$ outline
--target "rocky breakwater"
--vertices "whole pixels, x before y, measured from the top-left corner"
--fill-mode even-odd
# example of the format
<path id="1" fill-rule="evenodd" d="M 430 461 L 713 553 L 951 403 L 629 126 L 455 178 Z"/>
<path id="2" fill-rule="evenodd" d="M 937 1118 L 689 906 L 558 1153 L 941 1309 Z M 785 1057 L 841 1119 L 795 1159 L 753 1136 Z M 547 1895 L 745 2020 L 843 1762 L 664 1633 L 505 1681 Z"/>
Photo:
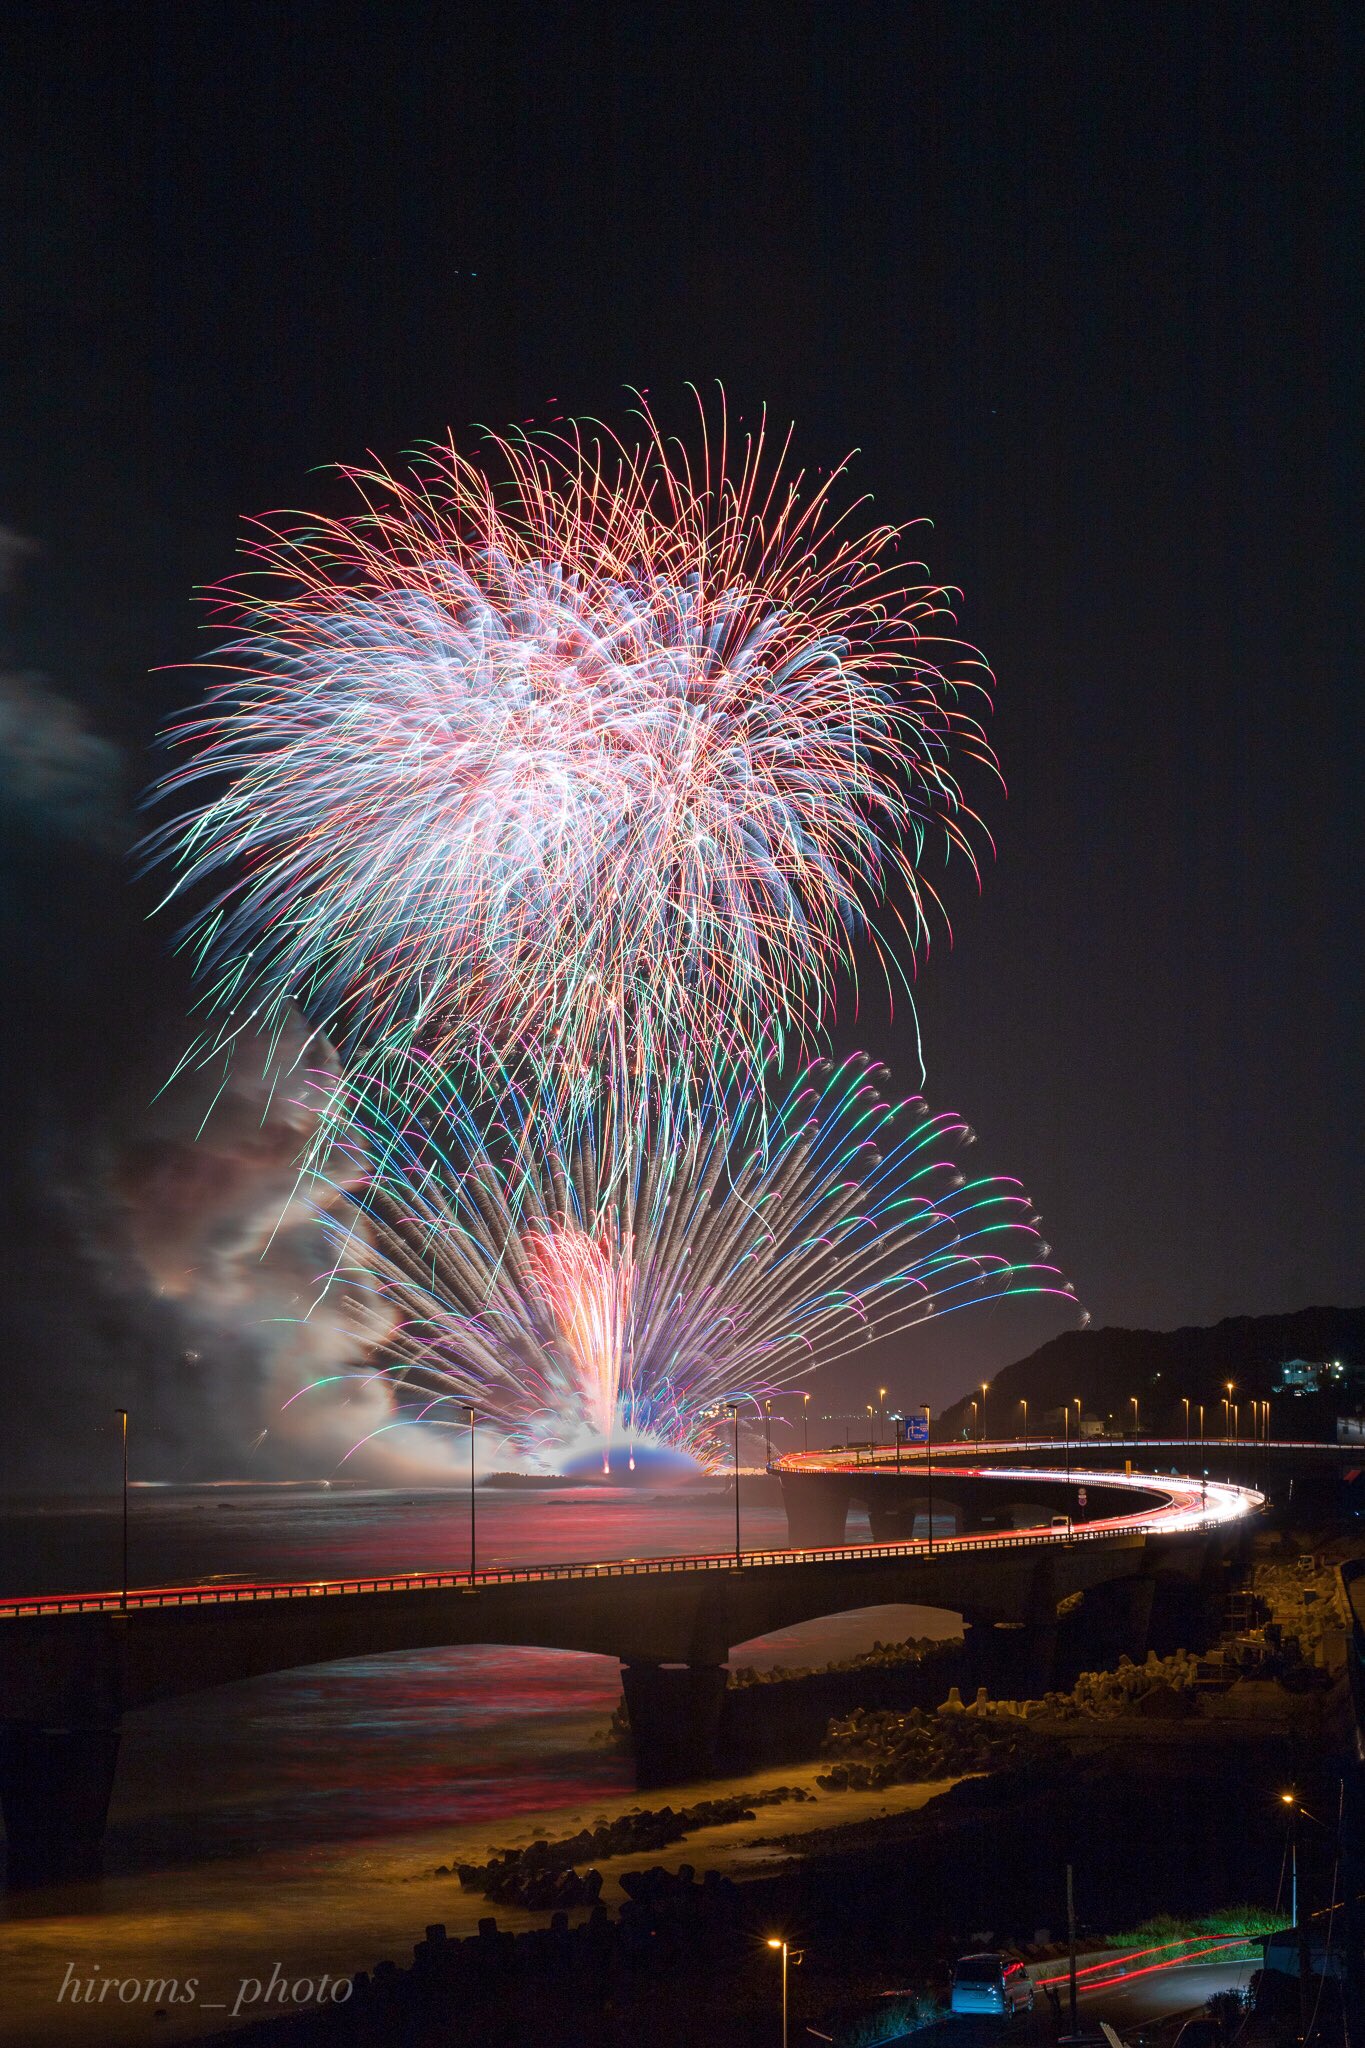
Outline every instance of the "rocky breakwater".
<path id="1" fill-rule="evenodd" d="M 1200 1656 L 1181 1649 L 1164 1658 L 1151 1651 L 1141 1665 L 1124 1656 L 1113 1671 L 1083 1672 L 1069 1691 L 1050 1691 L 1035 1700 L 992 1699 L 983 1686 L 967 1705 L 956 1687 L 934 1712 L 856 1711 L 830 1722 L 822 1748 L 831 1768 L 816 1781 L 827 1789 L 875 1789 L 892 1783 L 927 1781 L 1001 1769 L 1037 1757 L 1039 1744 L 1065 1732 L 1066 1725 L 1131 1719 L 1166 1721 L 1252 1717 L 1301 1726 L 1306 1708 L 1317 1709 L 1329 1681 L 1321 1667 L 1306 1661 L 1298 1638 L 1276 1634 L 1273 1625 L 1244 1639 L 1229 1636 L 1216 1651 Z"/>
<path id="2" fill-rule="evenodd" d="M 704 1828 L 752 1820 L 761 1806 L 808 1801 L 814 1796 L 802 1787 L 782 1786 L 699 1802 L 684 1808 L 635 1809 L 611 1821 L 554 1841 L 545 1838 L 524 1846 L 498 1849 L 486 1863 L 437 1866 L 436 1875 L 454 1874 L 462 1887 L 496 1903 L 518 1905 L 534 1911 L 553 1911 L 593 1905 L 600 1896 L 603 1879 L 594 1862 L 661 1850 Z M 620 1881 L 629 1896 L 628 1873 Z"/>
<path id="3" fill-rule="evenodd" d="M 1344 1668 L 1351 1618 L 1338 1567 L 1344 1557 L 1360 1553 L 1359 1537 L 1330 1545 L 1321 1553 L 1256 1559 L 1251 1576 L 1251 1590 L 1264 1609 L 1264 1632 L 1273 1645 L 1296 1643 L 1302 1662 L 1332 1675 Z"/>
<path id="4" fill-rule="evenodd" d="M 816 1781 L 828 1790 L 875 1790 L 897 1783 L 917 1783 L 991 1771 L 1030 1761 L 1037 1753 L 1042 1740 L 1019 1718 L 995 1711 L 983 1695 L 969 1707 L 964 1707 L 955 1687 L 949 1701 L 932 1712 L 914 1707 L 907 1712 L 855 1710 L 851 1715 L 831 1722 L 823 1747 L 831 1765 Z"/>

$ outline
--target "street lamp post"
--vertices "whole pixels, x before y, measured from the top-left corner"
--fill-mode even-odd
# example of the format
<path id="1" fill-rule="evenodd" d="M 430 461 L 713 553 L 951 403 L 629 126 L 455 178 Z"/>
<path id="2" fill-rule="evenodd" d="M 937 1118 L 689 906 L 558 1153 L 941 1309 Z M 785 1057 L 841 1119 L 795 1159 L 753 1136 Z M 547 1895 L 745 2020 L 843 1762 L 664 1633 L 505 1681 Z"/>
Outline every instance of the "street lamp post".
<path id="1" fill-rule="evenodd" d="M 882 1431 L 884 1430 L 886 1418 L 885 1409 L 885 1403 L 888 1390 L 883 1386 L 879 1391 L 879 1409 L 877 1433 L 878 1442 L 880 1440 Z"/>
<path id="2" fill-rule="evenodd" d="M 733 1453 L 735 1504 L 735 1554 L 737 1567 L 741 1559 L 740 1479 L 739 1442 L 739 1404 L 730 1404 L 729 1409 L 733 1425 Z"/>
<path id="3" fill-rule="evenodd" d="M 766 1944 L 770 1950 L 780 1951 L 781 1963 L 782 2048 L 788 2048 L 788 1962 L 799 1963 L 803 1954 L 802 1950 L 790 1950 L 787 1940 L 776 1937 L 769 1937 Z"/>
<path id="4" fill-rule="evenodd" d="M 765 1465 L 767 1469 L 771 1470 L 772 1460 L 771 1427 L 771 1400 L 764 1401 L 765 1453 Z"/>
<path id="5" fill-rule="evenodd" d="M 122 1479 L 121 1606 L 126 1612 L 128 1600 L 128 1532 L 128 1411 L 124 1408 L 116 1408 L 115 1413 L 121 1420 L 122 1450 Z"/>
<path id="6" fill-rule="evenodd" d="M 1289 1808 L 1291 1867 L 1291 1920 L 1297 1937 L 1300 2041 L 1306 2043 L 1309 2029 L 1309 1986 L 1311 1961 L 1307 1925 L 1300 1913 L 1298 1874 L 1299 1819 L 1302 1809 L 1295 1793 L 1283 1793 L 1280 1799 Z"/>
<path id="7" fill-rule="evenodd" d="M 979 1442 L 984 1442 L 986 1414 L 986 1397 L 988 1390 L 988 1383 L 982 1383 L 980 1388 L 981 1398 Z"/>
<path id="8" fill-rule="evenodd" d="M 1128 1397 L 1132 1411 L 1133 1427 L 1132 1434 L 1135 1444 L 1139 1433 L 1139 1403 L 1137 1397 Z"/>
<path id="9" fill-rule="evenodd" d="M 1021 1396 L 1020 1403 L 1022 1414 L 1023 1442 L 1026 1447 L 1029 1441 L 1028 1424 L 1028 1400 Z"/>
<path id="10" fill-rule="evenodd" d="M 1182 1397 L 1182 1403 L 1184 1411 L 1184 1438 L 1187 1443 L 1190 1435 L 1190 1402 L 1189 1397 Z"/>
<path id="11" fill-rule="evenodd" d="M 1068 1402 L 1064 1407 L 1064 1474 L 1066 1483 L 1069 1487 L 1071 1468 L 1070 1406 L 1070 1405 Z"/>
<path id="12" fill-rule="evenodd" d="M 808 1453 L 809 1448 L 808 1437 L 808 1422 L 810 1394 L 807 1392 L 802 1395 L 803 1405 L 802 1415 L 803 1425 L 803 1452 Z"/>
<path id="13" fill-rule="evenodd" d="M 981 1439 L 980 1416 L 979 1401 L 973 1396 L 971 1403 L 973 1415 L 972 1433 L 979 1445 Z"/>
<path id="14" fill-rule="evenodd" d="M 931 1446 L 931 1412 L 929 1404 L 925 1403 L 920 1405 L 925 1419 L 926 1487 L 927 1537 L 929 1550 L 932 1551 L 934 1527 L 933 1520 Z"/>
<path id="15" fill-rule="evenodd" d="M 1068 1978 L 1068 2001 L 1070 2034 L 1073 2039 L 1078 2035 L 1077 2012 L 1076 1925 L 1074 1890 L 1074 1866 L 1069 1862 L 1066 1867 L 1066 1903 L 1067 1907 L 1069 1963 Z"/>
<path id="16" fill-rule="evenodd" d="M 475 1575 L 477 1551 L 475 1449 L 475 1430 L 476 1422 L 475 1409 L 471 1406 L 468 1412 L 469 1444 L 469 1574 L 471 1581 Z"/>

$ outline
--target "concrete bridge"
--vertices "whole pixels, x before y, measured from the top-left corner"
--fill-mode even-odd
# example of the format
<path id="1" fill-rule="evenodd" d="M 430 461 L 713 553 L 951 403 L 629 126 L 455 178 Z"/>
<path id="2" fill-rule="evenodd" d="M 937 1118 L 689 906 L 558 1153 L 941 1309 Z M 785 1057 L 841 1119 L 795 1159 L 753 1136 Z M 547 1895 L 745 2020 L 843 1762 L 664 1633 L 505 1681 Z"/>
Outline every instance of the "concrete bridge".
<path id="1" fill-rule="evenodd" d="M 1118 1647 L 1141 1655 L 1154 1596 L 1171 1579 L 1221 1598 L 1221 1560 L 1245 1533 L 1257 1496 L 1223 1485 L 1110 1474 L 1093 1478 L 1083 1526 L 985 1527 L 865 1544 L 799 1542 L 806 1492 L 840 1477 L 829 1472 L 783 1475 L 799 1548 L 695 1557 L 313 1583 L 139 1589 L 135 1592 L 20 1599 L 0 1603 L 0 1783 L 11 1886 L 96 1876 L 124 1713 L 173 1696 L 283 1669 L 344 1658 L 455 1644 L 521 1644 L 594 1652 L 620 1658 L 642 1786 L 703 1776 L 713 1761 L 730 1646 L 803 1620 L 868 1606 L 906 1602 L 963 1614 L 982 1681 L 1035 1693 L 1047 1684 L 1060 1600 L 1079 1592 Z M 1040 1470 L 965 1475 L 946 1468 L 933 1481 L 975 1501 L 978 1523 L 1007 1500 L 1071 1501 L 1065 1477 Z"/>

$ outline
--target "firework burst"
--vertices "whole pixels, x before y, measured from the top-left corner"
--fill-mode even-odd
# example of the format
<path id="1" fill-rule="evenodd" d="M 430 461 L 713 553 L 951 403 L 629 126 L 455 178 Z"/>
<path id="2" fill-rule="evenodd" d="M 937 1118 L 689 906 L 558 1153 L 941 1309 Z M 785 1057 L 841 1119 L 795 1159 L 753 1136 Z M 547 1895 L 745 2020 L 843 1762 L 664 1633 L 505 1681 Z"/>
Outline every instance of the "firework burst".
<path id="1" fill-rule="evenodd" d="M 174 761 L 158 787 L 179 809 L 148 845 L 178 868 L 170 895 L 194 904 L 187 928 L 212 1019 L 199 1050 L 221 1048 L 248 1024 L 278 1030 L 294 1004 L 338 1047 L 343 1063 L 376 1075 L 417 1048 L 441 1064 L 485 1043 L 507 1059 L 526 1049 L 564 1084 L 598 1071 L 665 1074 L 685 1064 L 744 1077 L 821 1032 L 835 975 L 869 934 L 888 974 L 894 959 L 869 922 L 882 905 L 916 948 L 926 937 L 934 898 L 927 857 L 979 837 L 958 780 L 966 759 L 992 762 L 983 729 L 989 673 L 952 635 L 949 593 L 922 585 L 893 526 L 861 531 L 831 504 L 832 477 L 812 487 L 756 434 L 732 451 L 723 412 L 692 465 L 645 412 L 639 445 L 578 425 L 553 438 L 491 439 L 477 462 L 448 445 L 428 450 L 410 475 L 344 469 L 362 509 L 339 519 L 280 516 L 255 525 L 245 575 L 211 593 L 224 642 L 205 704 L 168 735 Z"/>
<path id="2" fill-rule="evenodd" d="M 563 1110 L 553 1090 L 507 1087 L 497 1121 L 483 1125 L 447 1078 L 421 1089 L 416 1115 L 353 1092 L 335 1175 L 319 1201 L 336 1254 L 325 1288 L 349 1298 L 365 1327 L 390 1330 L 365 1379 L 388 1382 L 400 1423 L 463 1424 L 469 1408 L 515 1452 L 547 1465 L 592 1451 L 606 1464 L 614 1446 L 666 1446 L 709 1460 L 726 1401 L 761 1400 L 853 1346 L 1002 1294 L 1072 1291 L 1046 1257 L 1027 1198 L 1016 1182 L 967 1174 L 959 1160 L 973 1135 L 958 1118 L 881 1097 L 864 1059 L 806 1072 L 775 1102 L 732 1092 L 697 1105 L 690 1087 Z"/>

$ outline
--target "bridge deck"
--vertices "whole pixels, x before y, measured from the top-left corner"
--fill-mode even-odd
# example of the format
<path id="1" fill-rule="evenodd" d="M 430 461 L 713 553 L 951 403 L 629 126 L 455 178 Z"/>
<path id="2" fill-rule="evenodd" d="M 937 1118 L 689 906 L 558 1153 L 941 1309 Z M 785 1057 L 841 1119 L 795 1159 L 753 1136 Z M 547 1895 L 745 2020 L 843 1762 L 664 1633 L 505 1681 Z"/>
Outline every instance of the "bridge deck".
<path id="1" fill-rule="evenodd" d="M 187 1607 L 236 1606 L 247 1603 L 448 1589 L 475 1589 L 645 1577 L 673 1577 L 700 1572 L 779 1570 L 814 1564 L 910 1559 L 1104 1542 L 1219 1527 L 1256 1509 L 1263 1498 L 1251 1489 L 1193 1478 L 1091 1471 L 1086 1475 L 1089 1482 L 1161 1497 L 1159 1505 L 1062 1529 L 1047 1527 L 1005 1533 L 989 1531 L 870 1544 L 844 1544 L 817 1548 L 740 1550 L 697 1555 L 511 1567 L 472 1573 L 415 1573 L 301 1582 L 285 1581 L 141 1588 L 133 1590 L 10 1597 L 0 1602 L 0 1621 Z M 1062 1484 L 1057 1471 L 991 1468 L 985 1477 Z M 855 1469 L 828 1456 L 817 1466 L 813 1455 L 800 1469 L 832 1472 Z M 971 1476 L 956 1464 L 943 1468 L 943 1478 Z"/>

